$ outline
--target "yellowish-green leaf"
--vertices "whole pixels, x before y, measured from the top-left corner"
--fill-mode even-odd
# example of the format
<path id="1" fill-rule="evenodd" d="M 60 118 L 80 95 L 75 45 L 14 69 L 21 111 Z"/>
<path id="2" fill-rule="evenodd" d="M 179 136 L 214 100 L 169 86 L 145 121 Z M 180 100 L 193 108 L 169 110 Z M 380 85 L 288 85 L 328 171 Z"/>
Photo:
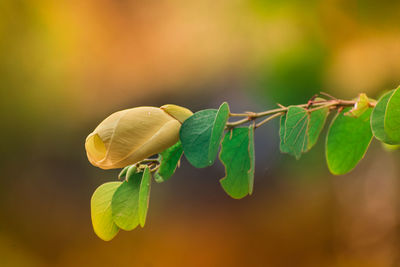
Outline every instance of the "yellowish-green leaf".
<path id="1" fill-rule="evenodd" d="M 108 182 L 98 187 L 94 193 L 91 199 L 91 215 L 94 232 L 95 232 L 97 236 L 105 241 L 109 241 L 118 234 L 119 229 L 113 220 L 112 215 L 111 203 L 113 195 L 117 189 L 121 184 L 121 182 Z"/>
<path id="2" fill-rule="evenodd" d="M 356 103 L 352 109 L 344 114 L 347 116 L 351 116 L 356 118 L 360 116 L 366 111 L 370 108 L 370 103 L 369 105 L 370 100 L 369 99 L 365 93 L 360 93 L 358 99 L 357 97 Z"/>

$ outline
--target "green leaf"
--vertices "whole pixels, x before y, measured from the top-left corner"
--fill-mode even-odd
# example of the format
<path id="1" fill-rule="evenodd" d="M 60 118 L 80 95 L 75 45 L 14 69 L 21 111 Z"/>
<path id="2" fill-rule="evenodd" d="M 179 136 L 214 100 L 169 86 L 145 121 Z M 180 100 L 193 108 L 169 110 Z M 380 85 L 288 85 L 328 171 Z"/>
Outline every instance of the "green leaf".
<path id="1" fill-rule="evenodd" d="M 220 159 L 225 167 L 225 177 L 220 180 L 220 182 L 223 188 L 232 198 L 239 199 L 253 192 L 254 174 L 254 126 L 247 127 L 235 128 L 226 134 L 223 140 L 220 155 Z"/>
<path id="2" fill-rule="evenodd" d="M 374 135 L 377 139 L 387 144 L 393 144 L 397 143 L 390 139 L 385 130 L 385 123 L 386 113 L 387 107 L 389 100 L 394 92 L 394 90 L 390 91 L 385 94 L 380 98 L 372 112 L 371 117 L 371 128 Z"/>
<path id="3" fill-rule="evenodd" d="M 289 154 L 295 156 L 298 160 L 301 156 L 302 152 L 307 151 L 307 145 L 308 141 L 307 132 L 309 121 L 308 111 L 303 108 L 294 106 L 289 106 L 286 114 L 281 117 L 280 136 L 280 146 L 281 152 Z"/>
<path id="4" fill-rule="evenodd" d="M 146 219 L 149 204 L 149 200 L 151 184 L 151 177 L 150 168 L 146 167 L 143 173 L 143 174 L 140 186 L 139 195 L 138 211 L 139 213 L 139 220 L 141 227 L 144 227 Z"/>
<path id="5" fill-rule="evenodd" d="M 229 108 L 228 104 L 225 102 L 220 105 L 213 127 L 210 141 L 209 156 L 209 161 L 212 161 L 213 162 L 209 164 L 212 164 L 215 160 L 217 156 L 223 135 L 226 124 L 228 120 L 230 111 Z"/>
<path id="6" fill-rule="evenodd" d="M 250 165 L 251 163 L 249 174 L 249 195 L 251 195 L 253 191 L 254 183 L 255 164 L 255 160 L 254 141 L 254 128 L 255 127 L 251 126 L 249 128 L 249 147 Z"/>
<path id="7" fill-rule="evenodd" d="M 370 121 L 371 109 L 369 109 L 357 118 L 343 115 L 347 111 L 350 109 L 348 108 L 343 112 L 337 114 L 333 121 L 327 134 L 326 147 L 326 158 L 329 170 L 336 175 L 341 175 L 347 173 L 353 169 L 364 156 L 372 139 L 372 133 L 370 125 Z"/>
<path id="8" fill-rule="evenodd" d="M 179 140 L 176 144 L 162 152 L 159 157 L 160 161 L 161 161 L 160 166 L 160 167 L 154 175 L 155 180 L 159 183 L 168 180 L 174 173 L 177 167 L 183 153 L 182 143 Z"/>
<path id="9" fill-rule="evenodd" d="M 133 229 L 138 226 L 139 222 L 139 194 L 143 172 L 138 172 L 140 173 L 135 173 L 127 180 L 123 182 L 120 186 L 115 192 L 111 202 L 112 208 L 112 216 L 114 221 L 117 226 L 124 230 L 129 231 Z"/>
<path id="10" fill-rule="evenodd" d="M 211 109 L 204 110 L 197 112 L 187 119 L 182 125 L 180 131 L 180 138 L 185 156 L 194 167 L 201 168 L 211 166 L 214 162 L 218 153 L 219 146 L 221 141 L 226 123 L 229 117 L 229 105 L 225 102 L 220 106 L 219 110 Z"/>
<path id="11" fill-rule="evenodd" d="M 386 133 L 390 140 L 391 140 L 397 144 L 399 144 L 400 142 L 400 87 L 398 87 L 393 93 L 390 98 L 387 105 L 386 113 L 386 117 L 384 123 L 384 128 Z"/>
<path id="12" fill-rule="evenodd" d="M 314 111 L 310 113 L 309 117 L 309 121 L 307 135 L 308 133 L 307 151 L 311 149 L 316 143 L 318 140 L 320 134 L 323 129 L 326 122 L 326 120 L 329 114 L 329 108 L 323 108 Z"/>
<path id="13" fill-rule="evenodd" d="M 121 182 L 109 182 L 102 185 L 97 188 L 92 196 L 91 201 L 91 213 L 92 223 L 94 231 L 98 237 L 105 241 L 109 241 L 117 235 L 119 229 L 113 220 L 112 215 L 111 203 L 114 193 L 121 184 Z"/>

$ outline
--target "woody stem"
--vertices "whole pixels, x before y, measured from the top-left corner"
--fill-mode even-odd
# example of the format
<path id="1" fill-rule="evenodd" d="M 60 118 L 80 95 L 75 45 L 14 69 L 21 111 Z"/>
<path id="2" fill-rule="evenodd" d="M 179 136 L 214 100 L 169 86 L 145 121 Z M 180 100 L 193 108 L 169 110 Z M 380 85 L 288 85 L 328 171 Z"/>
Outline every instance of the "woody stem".
<path id="1" fill-rule="evenodd" d="M 230 113 L 228 117 L 244 117 L 244 118 L 233 122 L 229 122 L 226 124 L 226 128 L 229 129 L 242 125 L 260 118 L 269 116 L 254 126 L 256 128 L 268 122 L 273 119 L 283 115 L 287 112 L 288 108 L 280 105 L 279 104 L 280 108 L 265 111 L 257 113 L 252 112 L 240 113 Z M 307 109 L 309 113 L 323 108 L 338 109 L 346 107 L 353 107 L 357 102 L 353 100 L 329 99 L 331 100 L 317 100 L 319 101 L 310 100 L 307 104 L 293 105 L 293 106 Z M 368 104 L 372 107 L 374 107 L 376 103 L 373 102 Z"/>

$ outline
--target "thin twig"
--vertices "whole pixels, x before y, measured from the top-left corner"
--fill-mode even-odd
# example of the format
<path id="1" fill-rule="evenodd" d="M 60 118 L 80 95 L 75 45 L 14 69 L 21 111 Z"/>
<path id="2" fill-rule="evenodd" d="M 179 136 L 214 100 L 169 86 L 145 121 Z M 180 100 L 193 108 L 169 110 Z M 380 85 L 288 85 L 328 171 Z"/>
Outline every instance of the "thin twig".
<path id="1" fill-rule="evenodd" d="M 245 123 L 250 121 L 252 119 L 248 118 L 247 118 L 237 121 L 229 123 L 229 122 L 225 125 L 230 128 L 237 126 L 238 126 Z"/>
<path id="2" fill-rule="evenodd" d="M 310 113 L 321 109 L 332 107 L 337 105 L 337 103 L 328 103 L 330 104 L 323 105 L 310 109 L 306 110 Z"/>
<path id="3" fill-rule="evenodd" d="M 151 173 L 157 171 L 160 167 L 162 165 L 158 164 L 155 168 L 151 169 L 150 170 Z"/>
<path id="4" fill-rule="evenodd" d="M 281 108 L 286 108 L 286 107 L 279 103 L 276 104 Z"/>
<path id="5" fill-rule="evenodd" d="M 157 159 L 156 158 L 152 159 L 145 159 L 139 162 L 139 164 L 142 163 L 157 163 L 161 162 Z"/>
<path id="6" fill-rule="evenodd" d="M 229 113 L 229 116 L 232 117 L 245 117 L 249 115 L 246 113 Z"/>
<path id="7" fill-rule="evenodd" d="M 286 107 L 282 107 L 280 108 L 271 110 L 258 113 L 257 112 L 255 117 L 257 118 L 269 115 L 276 114 L 274 113 L 286 112 L 288 108 Z"/>
<path id="8" fill-rule="evenodd" d="M 324 92 L 320 92 L 321 95 L 328 97 L 334 100 L 337 100 L 337 98 L 329 94 Z"/>
<path id="9" fill-rule="evenodd" d="M 255 128 L 257 128 L 268 122 L 273 119 L 277 117 L 279 117 L 283 115 L 284 115 L 283 111 L 282 113 L 277 113 L 268 117 L 262 121 L 255 125 Z"/>
<path id="10" fill-rule="evenodd" d="M 226 122 L 226 129 L 231 129 L 237 126 L 251 122 L 255 122 L 258 119 L 266 116 L 270 116 L 257 124 L 255 124 L 255 128 L 256 128 L 266 123 L 274 118 L 281 116 L 287 112 L 288 108 L 279 104 L 276 104 L 280 107 L 278 108 L 257 113 L 252 112 L 238 113 L 230 113 L 229 116 L 232 117 L 245 117 L 237 121 L 231 122 Z M 325 108 L 329 108 L 330 110 L 335 109 L 354 106 L 357 101 L 351 100 L 343 100 L 337 99 L 325 93 L 321 92 L 321 94 L 326 95 L 332 99 L 326 100 L 321 100 L 315 101 L 315 99 L 310 100 L 307 104 L 293 105 L 297 107 L 306 108 L 308 112 L 312 112 L 321 109 Z M 370 105 L 374 107 L 375 103 L 372 103 Z"/>

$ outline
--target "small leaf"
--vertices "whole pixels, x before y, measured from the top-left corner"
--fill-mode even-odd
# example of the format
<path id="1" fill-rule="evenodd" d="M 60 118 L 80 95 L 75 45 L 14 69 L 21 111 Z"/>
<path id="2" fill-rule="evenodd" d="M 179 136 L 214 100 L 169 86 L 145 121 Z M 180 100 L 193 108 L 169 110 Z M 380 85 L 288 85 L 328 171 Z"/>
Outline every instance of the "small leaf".
<path id="1" fill-rule="evenodd" d="M 294 156 L 298 159 L 301 157 L 302 152 L 307 151 L 307 143 L 308 141 L 307 132 L 309 121 L 308 111 L 303 108 L 294 106 L 290 106 L 286 114 L 281 117 L 280 138 L 280 146 L 281 152 L 288 153 Z"/>
<path id="2" fill-rule="evenodd" d="M 351 110 L 345 113 L 346 116 L 351 116 L 356 118 L 360 116 L 366 111 L 368 110 L 370 106 L 369 101 L 370 101 L 366 94 L 365 93 L 361 93 L 358 97 L 354 106 Z"/>
<path id="3" fill-rule="evenodd" d="M 197 112 L 183 123 L 180 130 L 180 138 L 185 156 L 194 167 L 201 168 L 213 165 L 218 152 L 219 147 L 226 123 L 229 117 L 229 105 L 225 102 L 220 106 L 219 110 L 211 109 L 204 110 Z"/>
<path id="4" fill-rule="evenodd" d="M 390 140 L 391 140 L 397 144 L 399 144 L 400 142 L 400 87 L 398 87 L 393 93 L 390 98 L 387 105 L 386 112 L 386 116 L 384 124 L 384 128 L 386 133 Z"/>
<path id="5" fill-rule="evenodd" d="M 139 213 L 139 220 L 141 227 L 144 227 L 146 219 L 149 204 L 149 200 L 151 183 L 151 175 L 150 171 L 148 167 L 146 167 L 143 173 L 143 175 L 140 186 L 139 195 L 138 211 Z"/>
<path id="6" fill-rule="evenodd" d="M 320 134 L 323 129 L 326 122 L 326 120 L 329 114 L 329 108 L 323 108 L 311 112 L 309 115 L 309 121 L 307 135 L 308 133 L 307 151 L 311 149 L 316 143 L 318 140 Z"/>
<path id="7" fill-rule="evenodd" d="M 128 180 L 124 181 L 121 185 L 115 192 L 111 202 L 112 208 L 112 216 L 114 221 L 117 226 L 124 230 L 129 231 L 133 229 L 138 226 L 139 222 L 139 212 L 138 208 L 140 187 L 142 178 L 143 172 L 135 173 Z"/>
<path id="8" fill-rule="evenodd" d="M 111 203 L 114 193 L 121 184 L 121 182 L 108 182 L 98 187 L 95 191 L 91 199 L 91 213 L 92 223 L 94 231 L 98 237 L 105 241 L 109 241 L 117 235 L 119 229 L 113 220 L 112 215 Z"/>
<path id="9" fill-rule="evenodd" d="M 134 176 L 136 173 L 137 168 L 136 165 L 132 165 L 130 166 L 129 166 L 127 170 L 125 179 L 128 181 L 133 177 L 134 177 Z"/>
<path id="10" fill-rule="evenodd" d="M 252 193 L 254 180 L 254 126 L 249 127 L 235 128 L 226 134 L 223 140 L 220 155 L 220 161 L 224 164 L 226 176 L 220 180 L 220 182 L 223 188 L 232 198 L 239 199 L 244 197 L 247 195 Z"/>
<path id="11" fill-rule="evenodd" d="M 347 116 L 345 116 L 343 112 L 336 115 L 331 125 L 327 135 L 326 146 L 326 158 L 329 169 L 333 174 L 338 175 L 344 174 L 350 172 L 364 156 L 372 139 L 372 134 L 370 126 L 370 115 L 372 110 L 370 108 L 358 118 Z M 345 111 L 349 111 L 348 107 Z"/>
<path id="12" fill-rule="evenodd" d="M 385 129 L 385 125 L 386 111 L 389 100 L 394 92 L 394 90 L 390 91 L 385 94 L 380 98 L 372 112 L 371 117 L 371 128 L 374 135 L 377 139 L 387 144 L 394 144 L 397 142 L 392 141 L 386 133 Z"/>
<path id="13" fill-rule="evenodd" d="M 154 175 L 155 180 L 159 183 L 168 180 L 174 173 L 177 167 L 183 153 L 182 143 L 179 140 L 176 144 L 162 152 L 159 158 L 161 162 L 160 167 Z"/>
<path id="14" fill-rule="evenodd" d="M 118 176 L 118 179 L 121 179 L 126 176 L 128 169 L 132 166 L 126 166 L 126 167 L 122 169 Z"/>

